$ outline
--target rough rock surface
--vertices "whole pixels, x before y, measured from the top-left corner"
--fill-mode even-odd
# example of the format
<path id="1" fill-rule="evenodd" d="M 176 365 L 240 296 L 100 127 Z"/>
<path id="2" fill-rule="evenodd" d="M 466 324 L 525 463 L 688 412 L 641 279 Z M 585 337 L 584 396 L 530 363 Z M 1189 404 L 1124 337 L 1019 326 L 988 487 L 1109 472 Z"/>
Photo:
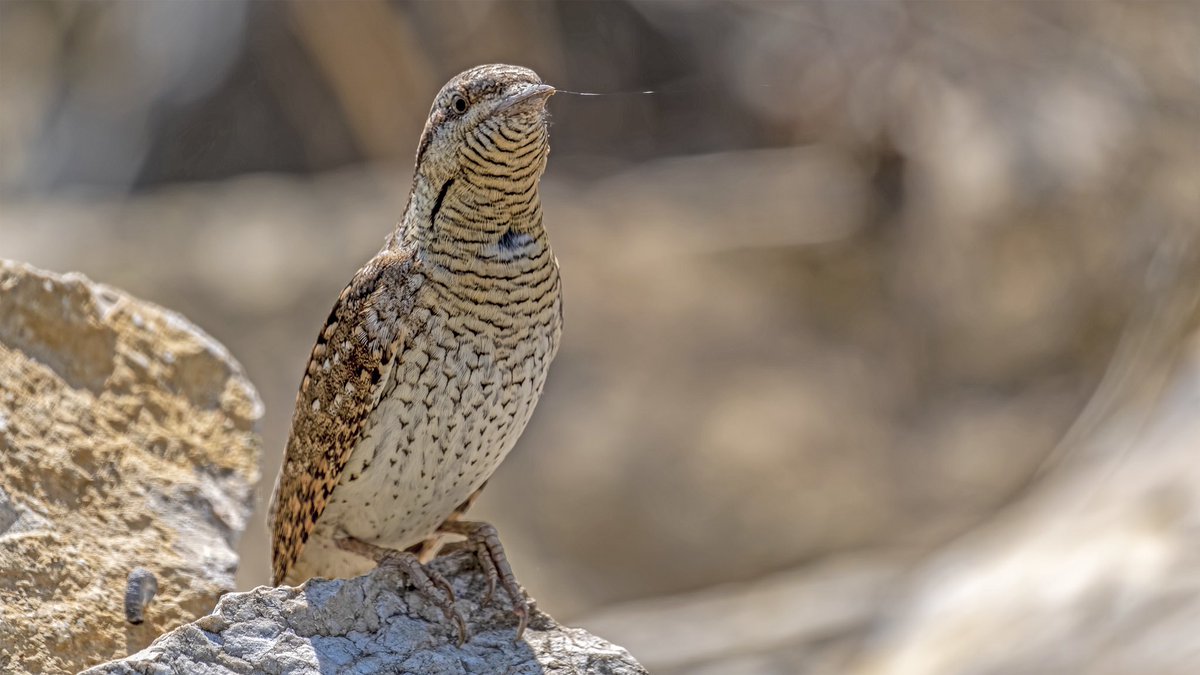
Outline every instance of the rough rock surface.
<path id="1" fill-rule="evenodd" d="M 262 413 L 262 402 L 236 362 L 221 345 L 179 315 L 74 274 L 58 275 L 0 260 L 0 503 L 0 672 L 71 672 L 141 649 L 159 634 L 208 612 L 221 594 L 232 589 L 238 560 L 234 548 L 252 509 L 252 491 L 259 477 L 260 440 L 254 428 Z M 127 574 L 138 565 L 157 575 L 159 591 L 141 626 L 124 621 L 123 596 Z"/>
<path id="2" fill-rule="evenodd" d="M 405 585 L 393 570 L 378 569 L 365 576 L 347 580 L 312 580 L 299 587 L 264 587 L 223 597 L 213 614 L 167 634 L 138 654 L 88 670 L 88 675 L 183 672 L 196 674 L 241 673 L 410 673 L 424 675 L 483 673 L 562 675 L 601 673 L 612 675 L 643 675 L 646 671 L 624 650 L 582 630 L 560 626 L 547 615 L 535 610 L 522 642 L 515 641 L 516 620 L 502 590 L 489 602 L 484 603 L 487 587 L 473 560 L 460 555 L 440 558 L 431 564 L 454 585 L 458 608 L 467 621 L 470 638 L 461 648 L 442 613 L 415 591 L 395 592 Z"/>

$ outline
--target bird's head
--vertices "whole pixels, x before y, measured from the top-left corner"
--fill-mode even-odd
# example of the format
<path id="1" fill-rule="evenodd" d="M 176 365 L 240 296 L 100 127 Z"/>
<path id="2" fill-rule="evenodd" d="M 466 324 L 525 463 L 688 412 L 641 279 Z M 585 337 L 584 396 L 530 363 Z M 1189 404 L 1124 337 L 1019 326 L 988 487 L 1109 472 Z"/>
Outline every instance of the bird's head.
<path id="1" fill-rule="evenodd" d="M 537 73 L 522 67 L 498 64 L 474 67 L 451 79 L 440 91 L 434 101 L 418 147 L 417 172 L 432 183 L 439 185 L 464 174 L 487 178 L 500 177 L 523 181 L 536 180 L 544 170 L 548 153 L 548 116 L 545 105 L 554 88 L 542 82 Z"/>

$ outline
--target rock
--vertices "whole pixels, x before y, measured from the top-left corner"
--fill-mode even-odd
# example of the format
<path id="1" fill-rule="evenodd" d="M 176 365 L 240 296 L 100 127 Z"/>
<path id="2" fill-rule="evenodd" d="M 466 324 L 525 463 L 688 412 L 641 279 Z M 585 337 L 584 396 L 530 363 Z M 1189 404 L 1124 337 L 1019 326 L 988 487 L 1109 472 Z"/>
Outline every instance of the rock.
<path id="1" fill-rule="evenodd" d="M 299 587 L 264 587 L 224 596 L 212 614 L 163 636 L 149 647 L 125 659 L 91 668 L 87 675 L 182 672 L 209 675 L 221 673 L 411 673 L 423 675 L 489 673 L 556 675 L 603 673 L 610 675 L 644 675 L 646 671 L 624 650 L 582 630 L 560 626 L 551 617 L 534 609 L 523 641 L 514 641 L 517 621 L 503 591 L 497 591 L 492 601 L 482 602 L 487 593 L 485 581 L 472 558 L 459 555 L 439 558 L 430 564 L 454 586 L 458 609 L 466 619 L 470 638 L 458 647 L 454 630 L 441 612 L 414 590 L 395 591 L 406 586 L 394 571 L 380 568 L 365 576 L 346 580 L 313 579 Z"/>
<path id="2" fill-rule="evenodd" d="M 0 672 L 71 672 L 140 649 L 161 633 L 209 612 L 221 594 L 233 589 L 238 559 L 234 549 L 252 510 L 260 450 L 256 426 L 264 408 L 240 366 L 221 345 L 179 315 L 74 274 L 56 275 L 14 262 L 0 261 L 0 512 Z M 123 604 L 127 574 L 140 565 L 157 577 L 158 594 L 140 626 L 125 623 Z"/>

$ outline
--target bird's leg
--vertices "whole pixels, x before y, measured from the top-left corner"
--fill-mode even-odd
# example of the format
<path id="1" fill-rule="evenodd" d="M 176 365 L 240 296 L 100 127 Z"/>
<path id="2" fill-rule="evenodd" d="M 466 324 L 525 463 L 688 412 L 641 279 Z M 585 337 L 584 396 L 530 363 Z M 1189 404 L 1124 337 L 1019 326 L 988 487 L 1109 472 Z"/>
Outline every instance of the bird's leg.
<path id="1" fill-rule="evenodd" d="M 439 527 L 439 531 L 461 535 L 467 537 L 462 547 L 452 546 L 447 549 L 464 549 L 473 551 L 488 581 L 487 599 L 490 599 L 497 584 L 504 588 L 512 600 L 513 610 L 519 620 L 516 640 L 520 640 L 528 623 L 529 613 L 529 602 L 526 593 L 517 581 L 501 544 L 495 527 L 487 523 L 452 519 L 446 521 Z"/>
<path id="2" fill-rule="evenodd" d="M 381 567 L 389 567 L 401 572 L 413 587 L 427 599 L 442 610 L 448 620 L 455 624 L 459 636 L 458 645 L 462 647 L 468 634 L 464 619 L 455 606 L 455 595 L 449 582 L 437 571 L 426 568 L 413 553 L 384 548 L 350 537 L 335 539 L 336 545 L 342 549 L 373 560 Z"/>

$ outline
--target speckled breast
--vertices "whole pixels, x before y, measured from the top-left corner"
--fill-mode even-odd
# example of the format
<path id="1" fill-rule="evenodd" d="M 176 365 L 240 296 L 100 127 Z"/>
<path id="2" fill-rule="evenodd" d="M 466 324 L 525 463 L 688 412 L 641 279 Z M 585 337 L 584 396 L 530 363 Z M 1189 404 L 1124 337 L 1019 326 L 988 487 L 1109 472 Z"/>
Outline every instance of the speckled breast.
<path id="1" fill-rule="evenodd" d="M 334 538 L 348 536 L 389 548 L 402 549 L 422 541 L 487 480 L 515 444 L 531 416 L 544 385 L 561 333 L 561 300 L 555 278 L 551 296 L 520 310 L 497 312 L 494 304 L 482 303 L 476 311 L 446 300 L 443 289 L 424 287 L 408 324 L 410 328 L 401 357 L 396 360 L 377 406 L 369 416 L 363 439 L 356 445 L 327 506 L 296 566 L 299 573 L 330 577 L 362 574 L 374 565 L 371 561 L 343 552 L 331 543 Z"/>

